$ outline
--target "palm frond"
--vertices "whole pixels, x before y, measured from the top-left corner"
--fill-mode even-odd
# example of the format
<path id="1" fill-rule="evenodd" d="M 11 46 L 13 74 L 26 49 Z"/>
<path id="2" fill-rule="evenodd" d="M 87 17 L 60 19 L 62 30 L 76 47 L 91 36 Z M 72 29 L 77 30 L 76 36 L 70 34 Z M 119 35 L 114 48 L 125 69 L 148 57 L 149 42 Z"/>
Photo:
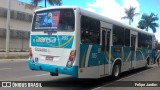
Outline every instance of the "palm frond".
<path id="1" fill-rule="evenodd" d="M 32 0 L 31 3 L 32 5 L 37 6 L 38 4 L 39 3 L 43 1 L 41 0 Z"/>
<path id="2" fill-rule="evenodd" d="M 153 26 L 149 26 L 152 30 L 154 34 L 156 32 L 156 28 Z"/>
<path id="3" fill-rule="evenodd" d="M 156 23 L 151 23 L 151 26 L 158 27 L 160 26 Z"/>
<path id="4" fill-rule="evenodd" d="M 138 24 L 138 28 L 139 26 L 140 28 L 145 26 L 146 30 L 148 30 L 148 27 L 152 29 L 153 33 L 157 32 L 156 31 L 156 27 L 159 27 L 158 23 L 155 22 L 160 19 L 156 16 L 158 15 L 156 15 L 153 13 L 152 13 L 149 15 L 148 15 L 144 13 L 141 18 L 141 19 Z"/>
<path id="5" fill-rule="evenodd" d="M 132 24 L 130 23 L 134 21 L 133 17 L 139 15 L 139 13 L 135 13 L 136 7 L 129 6 L 131 7 L 129 9 L 125 8 L 124 7 L 124 11 L 126 15 L 127 16 L 125 16 L 120 19 L 129 19 L 129 24 Z"/>
<path id="6" fill-rule="evenodd" d="M 125 16 L 120 19 L 129 19 L 129 17 Z"/>
<path id="7" fill-rule="evenodd" d="M 58 5 L 58 6 L 62 5 L 62 0 L 48 0 L 48 3 L 51 5 Z"/>
<path id="8" fill-rule="evenodd" d="M 145 29 L 147 26 L 145 21 L 144 20 L 140 20 L 138 24 L 138 28 Z"/>

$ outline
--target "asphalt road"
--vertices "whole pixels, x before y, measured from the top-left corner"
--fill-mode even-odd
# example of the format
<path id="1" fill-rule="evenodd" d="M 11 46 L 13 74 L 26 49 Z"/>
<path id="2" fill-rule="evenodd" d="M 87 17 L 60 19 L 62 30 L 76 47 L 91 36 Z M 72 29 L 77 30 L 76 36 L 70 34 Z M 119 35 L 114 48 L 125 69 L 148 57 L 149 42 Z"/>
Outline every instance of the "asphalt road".
<path id="1" fill-rule="evenodd" d="M 67 75 L 62 75 L 51 77 L 49 74 L 49 73 L 41 71 L 33 71 L 29 70 L 28 66 L 26 61 L 11 61 L 3 62 L 5 61 L 0 61 L 0 81 L 47 81 L 46 85 L 47 84 L 55 86 L 53 87 L 34 88 L 0 88 L 0 90 L 67 90 L 84 90 L 82 89 L 89 90 L 129 90 L 160 90 L 160 87 L 113 87 L 111 86 L 118 82 L 116 81 L 120 81 L 121 82 L 118 84 L 123 84 L 123 81 L 125 85 L 126 83 L 130 83 L 131 82 L 127 82 L 124 81 L 135 81 L 139 82 L 137 81 L 160 81 L 160 67 L 158 67 L 155 65 L 150 66 L 148 69 L 141 69 L 135 70 L 128 72 L 122 73 L 120 78 L 118 80 L 114 80 L 110 78 L 112 77 L 107 77 L 99 79 L 79 79 L 73 78 Z"/>

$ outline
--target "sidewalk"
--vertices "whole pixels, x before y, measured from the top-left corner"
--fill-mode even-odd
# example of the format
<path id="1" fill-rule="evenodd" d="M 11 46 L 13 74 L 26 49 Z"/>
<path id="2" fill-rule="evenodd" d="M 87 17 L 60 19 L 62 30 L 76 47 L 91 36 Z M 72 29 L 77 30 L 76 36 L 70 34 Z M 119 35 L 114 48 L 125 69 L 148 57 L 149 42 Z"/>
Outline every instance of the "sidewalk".
<path id="1" fill-rule="evenodd" d="M 9 52 L 9 56 L 22 55 L 22 56 L 29 55 L 29 52 Z M 0 52 L 0 56 L 4 56 L 6 52 Z"/>
<path id="2" fill-rule="evenodd" d="M 148 66 L 149 67 L 154 67 L 152 68 L 158 67 L 160 67 L 160 66 L 157 65 L 159 64 L 156 63 Z"/>
<path id="3" fill-rule="evenodd" d="M 29 52 L 9 52 L 9 55 L 6 59 L 5 54 L 5 52 L 0 52 L 0 61 L 9 61 L 22 60 L 28 60 L 29 54 Z"/>

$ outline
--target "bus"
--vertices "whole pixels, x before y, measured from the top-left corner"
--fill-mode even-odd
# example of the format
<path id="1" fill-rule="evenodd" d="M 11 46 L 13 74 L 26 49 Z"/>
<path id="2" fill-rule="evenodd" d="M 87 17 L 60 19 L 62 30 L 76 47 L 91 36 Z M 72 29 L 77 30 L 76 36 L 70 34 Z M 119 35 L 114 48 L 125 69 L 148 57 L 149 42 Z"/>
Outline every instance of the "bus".
<path id="1" fill-rule="evenodd" d="M 58 6 L 56 7 L 52 7 L 35 10 L 32 22 L 32 29 L 30 35 L 30 51 L 29 56 L 28 65 L 31 70 L 36 70 L 49 72 L 51 76 L 58 76 L 59 74 L 63 74 L 78 78 L 99 78 L 112 75 L 116 79 L 120 74 L 120 73 L 134 69 L 143 67 L 147 67 L 150 63 L 153 60 L 154 56 L 153 52 L 155 48 L 155 38 L 154 34 L 146 32 L 146 31 L 136 28 L 130 26 L 117 21 L 86 10 L 79 7 L 73 6 Z"/>

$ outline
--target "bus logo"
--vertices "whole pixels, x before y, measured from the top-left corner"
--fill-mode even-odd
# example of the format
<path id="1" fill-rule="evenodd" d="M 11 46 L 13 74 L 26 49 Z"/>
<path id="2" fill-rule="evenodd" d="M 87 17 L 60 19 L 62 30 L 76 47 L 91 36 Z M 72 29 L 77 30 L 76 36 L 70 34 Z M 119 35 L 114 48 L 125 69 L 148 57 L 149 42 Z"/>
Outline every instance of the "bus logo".
<path id="1" fill-rule="evenodd" d="M 54 37 L 38 37 L 37 39 L 36 37 L 36 41 L 35 39 L 36 43 L 46 43 L 50 44 L 51 43 L 55 43 L 56 42 L 56 38 Z"/>

